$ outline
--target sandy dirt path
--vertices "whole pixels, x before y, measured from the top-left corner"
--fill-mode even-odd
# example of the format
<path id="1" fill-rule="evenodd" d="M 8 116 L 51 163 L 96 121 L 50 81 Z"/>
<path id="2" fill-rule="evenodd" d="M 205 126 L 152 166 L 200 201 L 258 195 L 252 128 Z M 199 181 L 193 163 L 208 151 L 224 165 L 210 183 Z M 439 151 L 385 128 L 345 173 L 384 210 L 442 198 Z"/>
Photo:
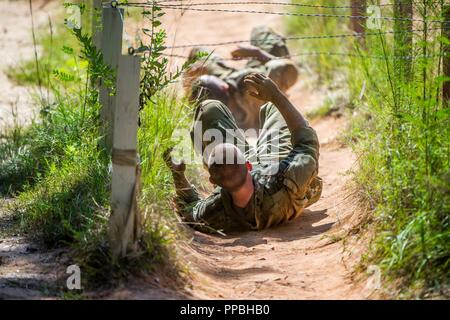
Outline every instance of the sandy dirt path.
<path id="1" fill-rule="evenodd" d="M 29 299 L 46 296 L 49 290 L 54 288 L 57 277 L 55 265 L 60 263 L 62 258 L 62 250 L 44 251 L 40 250 L 39 246 L 31 242 L 24 237 L 16 234 L 12 228 L 13 223 L 12 218 L 7 212 L 6 207 L 9 200 L 0 197 L 0 299 Z M 25 0 L 16 0 L 12 1 L 2 0 L 0 5 L 0 131 L 16 123 L 22 125 L 30 123 L 38 111 L 38 105 L 33 99 L 34 90 L 29 87 L 18 86 L 5 75 L 8 68 L 17 66 L 21 61 L 31 59 L 35 56 L 31 28 L 31 18 L 29 8 L 29 2 Z M 48 23 L 48 19 L 57 3 L 46 0 L 33 0 L 34 17 L 36 29 Z"/>
<path id="2" fill-rule="evenodd" d="M 104 298 L 116 298 L 159 299 L 166 298 L 223 299 L 326 299 L 366 298 L 373 292 L 365 287 L 366 282 L 354 277 L 352 267 L 358 260 L 363 246 L 352 238 L 342 241 L 341 236 L 351 227 L 359 212 L 356 204 L 347 197 L 349 191 L 345 188 L 349 177 L 344 174 L 355 165 L 355 158 L 349 149 L 341 146 L 337 138 L 346 125 L 345 119 L 328 117 L 312 123 L 318 133 L 321 142 L 320 175 L 324 180 L 324 189 L 322 199 L 306 211 L 299 219 L 273 229 L 224 237 L 193 232 L 191 242 L 179 247 L 190 269 L 191 285 L 187 289 L 176 292 L 164 287 L 164 282 L 152 276 L 146 281 L 139 280 L 133 281 Z M 27 89 L 16 86 L 8 80 L 4 73 L 6 67 L 32 56 L 32 44 L 27 1 L 1 1 L 0 7 L 2 63 L 0 77 L 0 121 L 11 121 L 10 107 L 16 103 L 21 118 L 26 122 L 33 113 Z M 241 14 L 185 12 L 181 17 L 179 12 L 169 11 L 163 20 L 169 37 L 168 44 L 187 44 L 248 39 L 252 27 L 262 24 L 266 24 L 283 33 L 282 21 L 279 17 Z M 60 259 L 60 251 L 42 255 L 35 247 L 15 236 L 0 240 L 1 257 L 0 290 L 8 297 L 32 298 L 41 296 L 42 286 L 57 277 L 51 269 L 53 264 Z M 294 104 L 304 113 L 321 105 L 327 93 L 310 85 L 313 74 L 303 73 L 298 82 L 289 93 Z M 47 17 L 46 6 L 36 10 L 37 24 L 46 22 Z M 27 288 L 11 286 L 11 280 L 27 282 Z M 276 7 L 252 5 L 243 8 L 272 10 Z M 231 47 L 219 47 L 217 52 L 226 57 Z M 178 54 L 187 54 L 187 49 L 172 52 Z M 35 288 L 28 286 L 30 280 L 36 284 Z M 180 60 L 174 60 L 173 65 L 179 64 Z"/>
<path id="3" fill-rule="evenodd" d="M 345 242 L 340 239 L 358 218 L 359 211 L 346 188 L 349 177 L 345 174 L 355 166 L 355 158 L 350 149 L 341 145 L 337 139 L 347 125 L 344 118 L 328 117 L 311 123 L 318 133 L 321 144 L 320 167 L 319 175 L 324 179 L 324 188 L 321 200 L 307 210 L 296 220 L 273 229 L 224 237 L 193 232 L 190 245 L 182 246 L 181 250 L 191 270 L 192 282 L 184 297 L 198 299 L 359 299 L 368 298 L 372 292 L 361 277 L 354 278 L 352 268 L 359 259 L 363 246 L 349 237 Z M 168 45 L 206 43 L 249 39 L 250 30 L 256 25 L 266 24 L 283 34 L 283 22 L 280 17 L 251 14 L 235 14 L 215 12 L 183 12 L 169 10 L 163 20 L 168 34 Z M 292 101 L 303 113 L 321 105 L 328 93 L 322 89 L 310 86 L 312 74 L 302 73 L 298 82 L 289 92 Z M 161 284 L 159 292 L 153 288 L 146 288 L 137 283 L 114 293 L 113 298 L 132 298 L 145 299 L 159 296 L 177 298 L 179 294 L 170 294 Z M 241 9 L 266 10 L 281 9 L 273 6 L 251 5 Z M 225 57 L 229 57 L 229 51 L 233 46 L 218 47 L 216 52 Z M 189 49 L 173 50 L 174 54 L 188 55 Z M 174 64 L 181 63 L 175 59 Z M 157 286 L 157 281 L 151 281 Z"/>
<path id="4" fill-rule="evenodd" d="M 9 79 L 6 73 L 8 68 L 18 66 L 21 61 L 33 59 L 34 55 L 34 51 L 33 40 L 31 30 L 31 17 L 29 7 L 29 2 L 24 0 L 4 0 L 0 2 L 0 55 L 1 59 L 0 68 L 0 130 L 5 127 L 12 125 L 15 120 L 20 124 L 26 124 L 35 116 L 38 109 L 32 97 L 34 91 L 29 87 L 19 86 Z M 47 23 L 50 13 L 56 4 L 48 1 L 33 1 L 34 22 L 37 29 L 41 26 Z"/>

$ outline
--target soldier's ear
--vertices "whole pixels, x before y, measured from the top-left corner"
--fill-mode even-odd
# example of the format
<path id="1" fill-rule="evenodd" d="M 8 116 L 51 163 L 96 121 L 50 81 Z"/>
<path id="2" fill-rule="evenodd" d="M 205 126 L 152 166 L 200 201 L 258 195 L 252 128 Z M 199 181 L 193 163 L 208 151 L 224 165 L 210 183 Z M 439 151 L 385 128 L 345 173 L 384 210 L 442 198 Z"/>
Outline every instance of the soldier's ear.
<path id="1" fill-rule="evenodd" d="M 252 171 L 253 167 L 251 163 L 248 161 L 246 161 L 246 167 L 248 171 Z"/>

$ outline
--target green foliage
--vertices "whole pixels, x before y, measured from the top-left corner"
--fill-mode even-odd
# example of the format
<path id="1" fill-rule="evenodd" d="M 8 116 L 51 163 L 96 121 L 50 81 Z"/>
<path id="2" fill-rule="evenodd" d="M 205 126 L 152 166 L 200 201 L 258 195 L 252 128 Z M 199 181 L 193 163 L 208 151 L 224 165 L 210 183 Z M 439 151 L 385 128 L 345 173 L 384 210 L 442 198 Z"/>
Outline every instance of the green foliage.
<path id="1" fill-rule="evenodd" d="M 162 92 L 153 97 L 153 101 L 149 101 L 141 112 L 141 125 L 138 132 L 139 152 L 141 160 L 143 191 L 143 199 L 146 204 L 167 207 L 166 199 L 172 191 L 172 184 L 170 172 L 165 165 L 161 155 L 166 150 L 174 145 L 173 134 L 176 129 L 187 129 L 190 118 L 191 108 L 186 102 L 167 92 Z"/>
<path id="2" fill-rule="evenodd" d="M 377 231 L 369 257 L 370 263 L 379 263 L 388 279 L 403 279 L 403 292 L 421 287 L 419 294 L 432 290 L 437 292 L 449 285 L 450 243 L 450 165 L 450 111 L 441 98 L 442 83 L 447 79 L 442 76 L 442 47 L 449 40 L 441 36 L 440 30 L 415 33 L 412 47 L 406 42 L 407 34 L 374 36 L 366 37 L 365 48 L 352 44 L 356 50 L 347 52 L 372 58 L 346 57 L 338 64 L 340 70 L 344 72 L 351 94 L 350 98 L 354 116 L 351 122 L 351 129 L 347 135 L 359 159 L 359 169 L 354 176 L 365 198 L 373 208 Z M 442 4 L 431 4 L 426 1 L 413 5 L 418 18 L 429 19 L 439 18 Z M 336 48 L 332 41 L 325 42 L 310 41 L 311 50 L 333 52 Z M 317 70 L 324 76 L 331 77 L 327 81 L 335 81 L 334 75 L 321 65 Z M 380 33 L 393 29 L 393 23 L 384 22 Z M 393 16 L 392 7 L 383 7 L 383 16 Z M 440 25 L 420 24 L 415 29 L 436 27 Z M 338 32 L 326 32 L 333 35 Z M 317 67 L 312 60 L 312 66 Z"/>
<path id="3" fill-rule="evenodd" d="M 157 29 L 161 25 L 160 18 L 165 14 L 157 4 L 153 2 L 150 10 L 144 10 L 142 13 L 143 17 L 149 21 L 151 27 L 142 29 L 143 34 L 151 39 L 150 44 L 145 44 L 141 41 L 137 52 L 144 52 L 141 64 L 141 70 L 142 77 L 140 89 L 141 90 L 140 99 L 140 108 L 142 109 L 155 94 L 180 77 L 183 71 L 200 58 L 207 54 L 199 53 L 190 60 L 185 61 L 181 67 L 176 69 L 175 73 L 167 71 L 169 59 L 164 56 L 166 33 L 164 29 Z"/>
<path id="4" fill-rule="evenodd" d="M 293 16 L 286 19 L 287 31 L 289 35 L 298 36 L 316 36 L 349 33 L 349 29 L 347 25 L 349 19 L 341 18 L 334 18 L 312 17 L 304 18 Z M 300 62 L 306 64 L 317 72 L 320 81 L 327 83 L 334 80 L 337 73 L 342 72 L 343 62 L 342 57 L 337 56 L 317 55 L 303 57 Z M 352 42 L 344 41 L 338 38 L 303 40 L 290 42 L 289 47 L 293 48 L 292 53 L 315 52 L 345 52 L 352 47 Z M 310 14 L 325 14 L 346 15 L 350 14 L 350 9 L 338 9 L 301 7 L 293 11 L 296 12 Z M 296 0 L 291 3 L 299 3 L 307 5 L 312 5 L 323 4 L 329 6 L 338 6 L 343 5 L 342 1 L 333 0 L 327 1 L 315 1 L 311 0 L 301 1 Z"/>
<path id="5" fill-rule="evenodd" d="M 91 135 L 84 133 L 80 140 L 64 148 L 64 154 L 61 158 L 60 163 L 51 162 L 44 176 L 32 187 L 27 188 L 17 198 L 15 210 L 20 216 L 23 229 L 32 234 L 40 236 L 48 246 L 56 246 L 75 242 L 82 238 L 89 237 L 90 232 L 107 219 L 101 209 L 108 205 L 108 158 L 104 152 L 97 150 L 98 132 L 93 131 Z"/>
<path id="6" fill-rule="evenodd" d="M 312 120 L 316 118 L 321 118 L 331 114 L 330 113 L 333 111 L 333 100 L 328 98 L 325 101 L 321 106 L 307 113 L 306 115 L 308 118 L 308 119 Z"/>
<path id="7" fill-rule="evenodd" d="M 65 46 L 64 51 L 69 54 L 78 56 L 85 66 L 76 73 L 88 72 L 90 76 L 70 77 L 54 69 L 55 79 L 51 84 L 54 103 L 42 105 L 39 121 L 24 129 L 17 128 L 5 135 L 4 142 L 0 146 L 4 151 L 0 160 L 2 179 L 0 189 L 11 194 L 19 192 L 15 202 L 14 210 L 20 216 L 23 229 L 41 238 L 49 246 L 56 246 L 66 243 L 75 243 L 82 238 L 89 238 L 88 233 L 106 219 L 100 210 L 108 206 L 109 158 L 102 147 L 99 114 L 98 94 L 89 84 L 89 79 L 96 81 L 101 77 L 105 80 L 111 73 L 103 63 L 101 54 L 92 46 L 90 37 L 82 34 L 80 30 L 71 30 L 76 38 L 80 39 L 81 49 L 78 55 L 75 50 Z"/>
<path id="8" fill-rule="evenodd" d="M 44 25 L 38 32 L 39 46 L 41 49 L 37 67 L 35 59 L 23 60 L 17 65 L 9 67 L 6 72 L 7 76 L 19 85 L 33 85 L 37 86 L 40 83 L 43 88 L 50 88 L 53 80 L 54 71 L 66 74 L 73 78 L 80 74 L 77 65 L 77 61 L 73 55 L 73 51 L 66 50 L 66 48 L 79 48 L 76 38 L 71 37 L 71 30 L 59 25 L 55 26 L 53 21 L 49 19 L 48 24 Z"/>
<path id="9" fill-rule="evenodd" d="M 167 70 L 167 59 L 162 57 L 165 38 L 164 30 L 154 30 L 149 47 L 154 49 L 145 55 L 141 86 L 144 91 L 141 97 L 142 108 L 139 132 L 139 148 L 142 164 L 143 197 L 142 201 L 145 218 L 140 248 L 136 255 L 115 261 L 110 255 L 107 239 L 109 210 L 110 158 L 103 145 L 102 128 L 99 119 L 99 95 L 95 85 L 100 81 L 108 87 L 114 87 L 115 73 L 104 64 L 101 52 L 93 45 L 92 38 L 79 28 L 65 29 L 42 40 L 43 53 L 38 62 L 41 72 L 47 79 L 43 84 L 49 91 L 47 99 L 41 99 L 40 119 L 25 128 L 15 127 L 0 135 L 0 192 L 16 197 L 12 209 L 18 218 L 23 231 L 42 240 L 50 247 L 66 245 L 72 249 L 72 258 L 83 270 L 83 286 L 88 289 L 98 285 L 115 284 L 129 274 L 151 269 L 173 257 L 169 245 L 176 229 L 172 225 L 172 219 L 160 219 L 160 214 L 169 211 L 167 198 L 170 193 L 169 174 L 161 158 L 162 151 L 171 144 L 174 128 L 186 125 L 189 107 L 173 95 L 161 90 L 176 79 L 191 62 L 186 63 L 172 75 Z M 35 64 L 25 62 L 23 73 L 29 75 L 29 83 L 34 84 L 40 83 L 33 73 L 36 68 Z M 154 18 L 153 29 L 158 27 L 156 21 L 162 12 L 151 14 Z M 61 49 L 56 56 L 53 49 L 57 44 Z M 172 260 L 170 269 L 176 270 L 177 264 Z M 46 45 L 49 38 L 52 45 Z M 64 39 L 61 43 L 55 39 Z"/>

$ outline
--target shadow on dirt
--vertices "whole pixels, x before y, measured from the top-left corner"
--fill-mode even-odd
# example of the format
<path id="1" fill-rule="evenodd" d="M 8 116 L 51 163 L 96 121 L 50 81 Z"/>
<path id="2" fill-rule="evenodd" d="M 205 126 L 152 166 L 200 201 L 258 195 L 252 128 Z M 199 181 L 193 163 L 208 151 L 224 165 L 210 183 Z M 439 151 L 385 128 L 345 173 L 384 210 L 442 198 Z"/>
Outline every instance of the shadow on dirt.
<path id="1" fill-rule="evenodd" d="M 335 224 L 333 222 L 322 224 L 314 225 L 329 217 L 326 213 L 327 209 L 312 211 L 307 209 L 301 216 L 294 220 L 283 224 L 279 226 L 265 230 L 249 232 L 241 234 L 234 233 L 227 236 L 228 239 L 235 239 L 231 242 L 222 244 L 225 247 L 240 246 L 244 246 L 248 248 L 263 244 L 267 244 L 267 238 L 275 239 L 276 241 L 285 242 L 308 238 L 322 234 L 329 230 Z M 202 243 L 214 244 L 214 241 L 207 239 L 203 239 L 197 242 Z"/>

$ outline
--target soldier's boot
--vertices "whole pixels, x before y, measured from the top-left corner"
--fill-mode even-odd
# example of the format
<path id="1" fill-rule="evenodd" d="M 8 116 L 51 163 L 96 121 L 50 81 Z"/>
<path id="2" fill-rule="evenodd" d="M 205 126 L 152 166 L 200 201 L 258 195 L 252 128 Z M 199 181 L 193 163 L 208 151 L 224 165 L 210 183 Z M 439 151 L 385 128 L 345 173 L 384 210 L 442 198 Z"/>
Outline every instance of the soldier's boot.
<path id="1" fill-rule="evenodd" d="M 322 193 L 323 183 L 323 179 L 318 176 L 317 176 L 312 179 L 307 191 L 306 196 L 308 200 L 307 204 L 305 208 L 306 208 L 317 202 L 320 198 Z"/>

